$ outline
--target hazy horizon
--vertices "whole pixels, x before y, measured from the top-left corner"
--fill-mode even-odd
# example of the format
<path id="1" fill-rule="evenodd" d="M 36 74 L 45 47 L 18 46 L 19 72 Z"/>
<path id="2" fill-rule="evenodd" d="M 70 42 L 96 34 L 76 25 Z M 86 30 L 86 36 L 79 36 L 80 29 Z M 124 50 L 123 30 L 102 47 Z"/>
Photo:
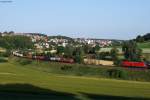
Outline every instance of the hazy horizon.
<path id="1" fill-rule="evenodd" d="M 89 38 L 112 39 L 126 40 L 134 38 L 138 35 L 141 35 L 150 32 L 149 25 L 150 27 L 150 22 L 149 18 L 150 14 L 150 5 L 149 7 L 150 1 L 148 0 L 71 0 L 73 1 L 67 0 L 30 0 L 12 0 L 13 2 L 4 3 L 0 3 L 0 30 L 1 32 L 8 31 L 23 32 L 27 33 L 28 32 L 32 32 L 43 33 L 49 35 L 61 35 L 76 38 L 82 37 Z"/>

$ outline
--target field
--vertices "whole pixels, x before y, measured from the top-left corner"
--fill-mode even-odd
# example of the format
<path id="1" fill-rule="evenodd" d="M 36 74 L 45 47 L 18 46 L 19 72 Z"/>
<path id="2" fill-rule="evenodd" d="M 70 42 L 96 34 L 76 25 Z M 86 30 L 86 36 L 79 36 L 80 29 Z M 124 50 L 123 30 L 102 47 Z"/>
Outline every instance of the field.
<path id="1" fill-rule="evenodd" d="M 147 59 L 148 60 L 150 61 L 150 40 L 149 42 L 139 43 L 138 42 L 138 47 L 142 48 L 143 54 Z"/>
<path id="2" fill-rule="evenodd" d="M 146 42 L 142 43 L 138 43 L 138 46 L 141 48 L 150 48 L 150 42 Z"/>
<path id="3" fill-rule="evenodd" d="M 127 99 L 135 100 L 139 99 L 140 100 L 149 100 L 150 98 L 150 84 L 149 82 L 145 82 L 127 81 L 111 79 L 99 78 L 88 77 L 82 76 L 82 77 L 70 75 L 57 74 L 53 74 L 43 70 L 41 70 L 34 68 L 30 65 L 26 66 L 22 66 L 11 62 L 6 62 L 4 63 L 0 63 L 0 99 L 5 100 L 105 100 L 107 99 L 114 100 L 118 99 L 123 100 L 129 100 Z"/>
<path id="4" fill-rule="evenodd" d="M 112 48 L 101 48 L 100 52 L 110 52 Z M 143 53 L 150 53 L 150 47 L 148 48 L 141 48 Z M 121 48 L 116 48 L 118 49 L 120 54 L 122 54 L 123 53 Z"/>

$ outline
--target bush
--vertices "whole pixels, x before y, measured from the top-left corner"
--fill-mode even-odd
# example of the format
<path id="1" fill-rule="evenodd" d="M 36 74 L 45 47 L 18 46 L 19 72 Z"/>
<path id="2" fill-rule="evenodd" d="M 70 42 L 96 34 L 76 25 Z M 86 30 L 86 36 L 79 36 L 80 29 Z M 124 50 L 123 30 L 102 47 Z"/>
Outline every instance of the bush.
<path id="1" fill-rule="evenodd" d="M 114 65 L 118 66 L 119 68 L 121 65 L 122 60 L 117 59 L 117 60 L 114 61 Z"/>
<path id="2" fill-rule="evenodd" d="M 20 59 L 19 62 L 21 65 L 27 65 L 32 63 L 32 61 L 28 59 Z"/>
<path id="3" fill-rule="evenodd" d="M 79 64 L 83 63 L 83 57 L 79 56 L 81 55 L 76 55 L 74 59 L 76 63 L 80 63 Z"/>
<path id="4" fill-rule="evenodd" d="M 3 58 L 0 58 L 0 63 L 7 62 L 8 62 L 8 60 Z"/>
<path id="5" fill-rule="evenodd" d="M 9 57 L 11 54 L 11 52 L 12 51 L 8 50 L 2 55 L 5 57 Z"/>
<path id="6" fill-rule="evenodd" d="M 62 70 L 66 71 L 72 69 L 72 66 L 65 65 L 61 67 L 61 71 Z"/>
<path id="7" fill-rule="evenodd" d="M 126 79 L 128 78 L 128 75 L 126 71 L 122 69 L 111 69 L 107 71 L 109 77 L 113 78 Z"/>
<path id="8" fill-rule="evenodd" d="M 8 49 L 6 52 L 0 53 L 0 56 L 3 57 L 8 57 L 12 54 L 11 53 Z"/>

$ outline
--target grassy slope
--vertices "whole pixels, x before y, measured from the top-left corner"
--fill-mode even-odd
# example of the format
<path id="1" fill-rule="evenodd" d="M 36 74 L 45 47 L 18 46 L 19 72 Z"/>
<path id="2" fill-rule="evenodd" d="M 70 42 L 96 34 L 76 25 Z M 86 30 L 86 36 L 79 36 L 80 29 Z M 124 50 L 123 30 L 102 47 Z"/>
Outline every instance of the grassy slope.
<path id="1" fill-rule="evenodd" d="M 31 69 L 28 67 L 17 66 L 13 64 L 7 63 L 1 63 L 0 66 L 0 96 L 2 91 L 7 91 L 7 93 L 7 95 L 10 93 L 14 92 L 15 91 L 19 91 L 19 93 L 22 91 L 27 91 L 27 92 L 31 91 L 31 92 L 35 92 L 35 90 L 31 88 L 25 88 L 21 89 L 23 84 L 29 84 L 37 87 L 41 89 L 37 89 L 36 92 L 38 91 L 42 91 L 42 89 L 48 89 L 52 91 L 60 91 L 56 94 L 65 93 L 71 93 L 77 95 L 77 98 L 87 98 L 83 96 L 83 94 L 92 98 L 99 99 L 103 97 L 104 99 L 105 95 L 112 96 L 121 96 L 121 98 L 126 97 L 139 97 L 150 98 L 150 83 L 142 82 L 123 81 L 119 80 L 102 79 L 94 78 L 80 77 L 68 76 L 62 75 L 52 74 L 38 70 Z M 13 84 L 17 84 L 15 83 L 20 84 L 20 88 L 10 88 L 3 86 L 4 85 L 9 84 L 7 85 Z M 62 99 L 61 96 L 57 96 L 53 98 L 56 99 Z M 69 96 L 63 96 L 63 98 L 70 99 L 72 98 L 65 98 Z M 92 94 L 96 94 L 98 95 L 94 95 L 94 98 Z M 5 96 L 5 94 L 4 94 L 1 96 Z M 111 97 L 112 98 L 116 99 L 117 98 Z M 12 91 L 12 92 L 9 92 L 8 91 Z M 30 98 L 32 97 L 30 96 L 29 96 Z M 12 99 L 13 98 L 9 99 L 12 100 Z M 37 99 L 38 98 L 34 99 L 37 100 Z M 25 97 L 27 96 L 22 96 Z"/>

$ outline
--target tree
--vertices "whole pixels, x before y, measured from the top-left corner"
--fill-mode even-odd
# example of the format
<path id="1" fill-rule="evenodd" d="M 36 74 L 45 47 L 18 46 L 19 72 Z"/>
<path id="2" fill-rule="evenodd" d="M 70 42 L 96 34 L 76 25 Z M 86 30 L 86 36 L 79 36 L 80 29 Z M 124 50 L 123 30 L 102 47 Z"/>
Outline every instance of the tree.
<path id="1" fill-rule="evenodd" d="M 150 39 L 150 33 L 147 33 L 147 34 L 143 36 L 144 40 L 145 41 L 149 41 Z"/>
<path id="2" fill-rule="evenodd" d="M 12 31 L 8 32 L 9 35 L 13 35 L 14 33 L 14 31 Z"/>
<path id="3" fill-rule="evenodd" d="M 113 60 L 115 65 L 119 65 L 118 52 L 120 51 L 115 47 L 114 46 L 111 50 L 110 55 L 111 53 L 112 60 Z"/>
<path id="4" fill-rule="evenodd" d="M 74 47 L 70 46 L 72 45 L 67 45 L 65 48 L 64 52 L 64 56 L 68 58 L 72 58 L 73 56 Z"/>
<path id="5" fill-rule="evenodd" d="M 137 42 L 144 42 L 144 38 L 140 35 L 138 35 L 136 39 Z"/>
<path id="6" fill-rule="evenodd" d="M 90 52 L 91 48 L 88 44 L 85 44 L 83 47 L 84 52 L 87 54 Z"/>
<path id="7" fill-rule="evenodd" d="M 135 40 L 138 42 L 140 42 L 149 41 L 150 39 L 150 33 L 148 33 L 142 36 L 140 35 L 139 34 Z"/>
<path id="8" fill-rule="evenodd" d="M 76 58 L 74 58 L 77 63 L 83 63 L 84 59 L 84 51 L 82 47 L 77 47 L 79 48 L 76 48 L 74 52 L 74 57 Z"/>
<path id="9" fill-rule="evenodd" d="M 2 34 L 0 31 L 0 36 L 1 38 Z"/>
<path id="10" fill-rule="evenodd" d="M 6 31 L 4 32 L 2 33 L 4 34 L 8 34 L 8 32 Z"/>
<path id="11" fill-rule="evenodd" d="M 61 54 L 65 52 L 65 48 L 62 46 L 58 46 L 57 49 L 57 54 L 63 55 Z"/>
<path id="12" fill-rule="evenodd" d="M 97 44 L 96 46 L 91 48 L 90 51 L 91 54 L 97 54 L 99 52 L 100 48 L 99 44 L 98 46 Z"/>
<path id="13" fill-rule="evenodd" d="M 24 36 L 2 36 L 4 37 L 0 37 L 0 46 L 7 49 L 31 49 L 33 46 L 33 44 L 30 37 Z"/>
<path id="14" fill-rule="evenodd" d="M 94 48 L 95 53 L 98 52 L 99 52 L 100 48 L 99 44 L 98 46 L 97 44 Z"/>
<path id="15" fill-rule="evenodd" d="M 125 58 L 132 61 L 140 61 L 141 60 L 140 57 L 142 54 L 142 50 L 139 48 L 138 47 L 135 41 L 126 41 L 128 42 L 124 42 L 122 48 L 122 50 L 124 53 Z"/>

